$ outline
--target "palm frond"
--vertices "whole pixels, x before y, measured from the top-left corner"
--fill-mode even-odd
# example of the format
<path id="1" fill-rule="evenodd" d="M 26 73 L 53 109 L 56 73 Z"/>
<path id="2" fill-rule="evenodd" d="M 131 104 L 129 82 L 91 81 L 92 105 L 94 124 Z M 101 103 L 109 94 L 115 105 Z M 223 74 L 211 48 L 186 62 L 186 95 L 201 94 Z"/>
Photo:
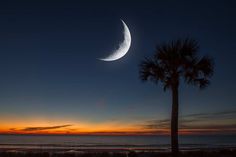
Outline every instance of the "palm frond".
<path id="1" fill-rule="evenodd" d="M 152 59 L 147 58 L 141 62 L 140 67 L 140 76 L 141 80 L 145 81 L 149 80 L 156 83 L 160 81 L 163 83 L 164 90 L 168 89 L 177 82 L 172 80 L 179 80 L 182 76 L 186 83 L 191 84 L 198 86 L 202 89 L 206 87 L 210 83 L 209 79 L 212 77 L 214 70 L 214 66 L 213 61 L 210 57 L 206 56 L 200 58 L 197 56 L 197 52 L 199 49 L 199 45 L 196 40 L 189 38 L 185 38 L 187 39 L 182 39 L 174 40 L 168 43 L 164 43 L 156 47 L 156 51 Z"/>
<path id="2" fill-rule="evenodd" d="M 208 56 L 204 56 L 203 58 L 199 60 L 199 61 L 196 65 L 196 69 L 205 77 L 211 77 L 213 74 L 214 70 L 213 66 L 214 66 L 213 60 L 209 57 Z"/>
<path id="3" fill-rule="evenodd" d="M 150 80 L 155 83 L 156 83 L 160 80 L 161 82 L 164 78 L 164 73 L 163 69 L 159 66 L 158 62 L 155 62 L 154 60 L 147 58 L 145 58 L 141 63 L 139 66 L 140 66 L 140 68 L 139 75 L 141 80 L 144 81 Z"/>

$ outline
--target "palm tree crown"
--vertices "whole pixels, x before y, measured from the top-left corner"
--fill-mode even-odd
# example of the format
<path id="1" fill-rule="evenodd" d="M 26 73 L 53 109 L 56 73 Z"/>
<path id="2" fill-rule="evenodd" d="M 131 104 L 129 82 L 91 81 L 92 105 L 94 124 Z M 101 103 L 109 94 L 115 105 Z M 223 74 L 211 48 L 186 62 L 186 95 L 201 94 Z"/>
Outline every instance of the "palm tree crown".
<path id="1" fill-rule="evenodd" d="M 164 86 L 164 90 L 170 88 L 174 85 L 178 86 L 181 76 L 187 84 L 192 84 L 200 87 L 200 89 L 206 87 L 209 83 L 209 79 L 213 74 L 213 63 L 212 59 L 207 56 L 200 58 L 197 57 L 197 52 L 199 48 L 198 44 L 195 40 L 191 39 L 185 39 L 183 40 L 179 40 L 173 41 L 169 43 L 161 45 L 156 47 L 156 51 L 154 57 L 151 59 L 147 58 L 141 62 L 140 67 L 140 78 L 144 81 L 150 80 L 156 83 L 158 82 L 162 82 Z"/>

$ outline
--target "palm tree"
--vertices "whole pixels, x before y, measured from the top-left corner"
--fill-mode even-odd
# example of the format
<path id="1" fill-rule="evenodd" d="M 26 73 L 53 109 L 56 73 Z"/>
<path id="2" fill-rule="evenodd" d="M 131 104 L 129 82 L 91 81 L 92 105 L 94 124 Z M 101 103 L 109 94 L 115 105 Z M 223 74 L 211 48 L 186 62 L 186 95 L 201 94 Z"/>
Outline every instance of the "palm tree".
<path id="1" fill-rule="evenodd" d="M 178 140 L 178 110 L 179 106 L 178 99 L 178 91 L 181 78 L 185 83 L 190 84 L 197 86 L 201 89 L 203 89 L 210 83 L 209 79 L 213 74 L 213 60 L 206 56 L 199 58 L 197 55 L 199 48 L 198 42 L 192 39 L 181 39 L 162 44 L 156 47 L 156 51 L 153 58 L 146 58 L 141 62 L 140 67 L 140 76 L 141 80 L 146 81 L 150 80 L 155 83 L 162 82 L 164 91 L 170 89 L 172 93 L 172 103 L 171 126 L 171 143 L 172 155 L 176 157 L 179 151 Z"/>

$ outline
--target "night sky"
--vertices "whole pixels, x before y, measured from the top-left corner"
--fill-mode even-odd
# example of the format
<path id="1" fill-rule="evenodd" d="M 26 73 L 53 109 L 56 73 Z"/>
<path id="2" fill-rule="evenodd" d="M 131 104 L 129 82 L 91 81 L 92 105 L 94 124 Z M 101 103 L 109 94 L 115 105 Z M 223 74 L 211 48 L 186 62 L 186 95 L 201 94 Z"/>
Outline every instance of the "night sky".
<path id="1" fill-rule="evenodd" d="M 195 132 L 200 128 L 203 133 L 215 132 L 220 133 L 236 133 L 236 99 L 235 95 L 236 87 L 235 81 L 236 77 L 236 2 L 232 0 L 210 1 L 203 0 L 189 1 L 159 1 L 155 0 L 131 1 L 77 1 L 9 1 L 0 1 L 0 132 L 7 133 L 29 132 L 36 131 L 68 133 L 91 132 L 156 132 L 163 133 L 168 127 L 168 121 L 171 111 L 171 92 L 163 92 L 161 84 L 143 83 L 139 78 L 139 63 L 145 57 L 151 56 L 154 52 L 157 44 L 167 41 L 188 37 L 196 39 L 200 45 L 199 54 L 213 56 L 215 64 L 215 70 L 210 86 L 203 91 L 195 87 L 181 84 L 180 89 L 180 114 L 184 130 Z M 123 37 L 123 29 L 120 19 L 124 20 L 131 32 L 132 42 L 129 52 L 122 59 L 112 62 L 105 62 L 97 59 L 108 55 L 117 48 Z M 155 124 L 155 128 L 148 127 Z"/>

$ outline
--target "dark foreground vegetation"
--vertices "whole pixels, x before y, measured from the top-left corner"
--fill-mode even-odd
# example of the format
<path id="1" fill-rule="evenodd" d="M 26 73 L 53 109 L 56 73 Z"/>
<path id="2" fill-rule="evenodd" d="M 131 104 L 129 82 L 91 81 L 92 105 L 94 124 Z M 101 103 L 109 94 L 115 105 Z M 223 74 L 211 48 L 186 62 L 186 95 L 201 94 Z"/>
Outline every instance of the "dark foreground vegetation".
<path id="1" fill-rule="evenodd" d="M 3 151 L 1 152 L 0 153 L 0 157 L 171 157 L 171 154 L 167 152 L 135 152 L 131 151 L 125 152 L 49 152 L 39 151 L 35 152 L 31 151 L 21 152 L 17 152 Z M 180 153 L 180 157 L 236 157 L 236 149 L 225 149 L 219 150 L 221 149 L 217 150 L 213 150 L 209 151 L 205 150 L 193 151 L 188 151 L 182 152 Z"/>

